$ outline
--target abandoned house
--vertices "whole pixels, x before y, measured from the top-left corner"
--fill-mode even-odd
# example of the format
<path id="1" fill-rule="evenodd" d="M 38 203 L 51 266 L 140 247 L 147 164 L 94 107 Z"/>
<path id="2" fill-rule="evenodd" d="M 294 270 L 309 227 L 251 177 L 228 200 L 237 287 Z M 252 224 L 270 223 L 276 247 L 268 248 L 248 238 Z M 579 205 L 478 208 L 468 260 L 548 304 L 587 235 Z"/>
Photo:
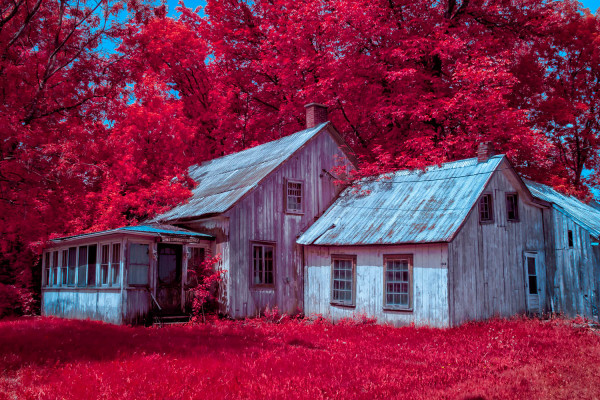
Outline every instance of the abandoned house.
<path id="1" fill-rule="evenodd" d="M 327 118 L 327 107 L 314 103 L 306 105 L 307 129 L 289 136 L 189 168 L 190 175 L 197 183 L 190 200 L 142 225 L 54 240 L 43 256 L 42 314 L 95 319 L 116 323 L 140 323 L 156 312 L 175 315 L 186 311 L 186 270 L 209 254 L 220 255 L 218 268 L 226 272 L 219 289 L 219 311 L 234 318 L 253 316 L 275 306 L 283 313 L 319 314 L 333 320 L 361 315 L 398 325 L 409 323 L 437 326 L 452 326 L 470 320 L 528 312 L 562 311 L 570 315 L 593 310 L 598 298 L 598 237 L 600 213 L 578 201 L 537 184 L 523 182 L 504 155 L 492 155 L 486 145 L 480 146 L 478 157 L 430 167 L 421 171 L 401 171 L 360 181 L 360 189 L 349 187 L 342 191 L 332 171 L 338 165 L 356 166 L 356 159 Z"/>

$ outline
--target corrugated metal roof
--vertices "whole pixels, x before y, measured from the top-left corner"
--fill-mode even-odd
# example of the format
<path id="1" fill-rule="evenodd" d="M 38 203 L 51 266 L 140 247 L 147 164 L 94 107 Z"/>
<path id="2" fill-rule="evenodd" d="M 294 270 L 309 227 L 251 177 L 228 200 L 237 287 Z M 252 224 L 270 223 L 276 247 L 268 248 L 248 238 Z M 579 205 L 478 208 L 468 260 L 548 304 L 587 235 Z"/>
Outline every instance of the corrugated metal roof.
<path id="1" fill-rule="evenodd" d="M 596 237 L 600 237 L 600 211 L 582 202 L 575 197 L 563 194 L 546 185 L 531 181 L 524 181 L 533 195 L 533 196 L 550 203 L 556 208 L 570 217 Z"/>
<path id="2" fill-rule="evenodd" d="M 410 171 L 405 170 L 361 181 L 361 191 L 371 191 L 365 195 L 352 188 L 346 189 L 335 202 L 298 240 L 298 244 L 335 245 L 358 245 L 445 242 L 450 241 L 458 230 L 504 157 L 503 155 L 491 157 L 487 162 L 478 163 L 476 158 L 447 163 L 422 170 Z"/>
<path id="3" fill-rule="evenodd" d="M 304 130 L 271 142 L 209 161 L 203 164 L 190 167 L 189 171 L 191 178 L 197 182 L 197 186 L 192 190 L 193 195 L 188 202 L 177 206 L 165 213 L 154 218 L 157 221 L 165 221 L 197 217 L 208 214 L 218 214 L 227 210 L 251 190 L 257 186 L 259 182 L 291 156 L 326 126 L 328 121 L 313 128 Z"/>
<path id="4" fill-rule="evenodd" d="M 108 230 L 82 234 L 53 239 L 53 241 L 59 242 L 65 240 L 69 240 L 80 239 L 88 237 L 104 236 L 105 235 L 117 233 L 129 233 L 127 232 L 135 233 L 148 234 L 152 236 L 160 236 L 160 234 L 164 234 L 174 236 L 178 236 L 195 237 L 207 239 L 214 239 L 214 236 L 189 230 L 171 225 L 152 223 L 148 224 L 144 224 L 135 226 L 129 226 Z"/>

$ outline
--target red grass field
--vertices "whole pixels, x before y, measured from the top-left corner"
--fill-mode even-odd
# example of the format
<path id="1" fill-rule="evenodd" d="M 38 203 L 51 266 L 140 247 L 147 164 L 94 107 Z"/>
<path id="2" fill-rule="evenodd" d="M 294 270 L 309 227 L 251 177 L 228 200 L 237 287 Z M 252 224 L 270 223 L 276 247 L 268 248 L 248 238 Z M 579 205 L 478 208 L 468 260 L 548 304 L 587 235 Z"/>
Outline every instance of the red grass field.
<path id="1" fill-rule="evenodd" d="M 279 324 L 262 321 L 216 321 L 204 325 L 157 328 L 123 327 L 88 321 L 73 321 L 48 318 L 25 318 L 0 321 L 0 399 L 193 399 L 250 398 L 443 398 L 600 399 L 600 335 L 588 328 L 578 328 L 572 322 L 560 320 L 544 321 L 523 319 L 501 320 L 470 324 L 447 330 L 408 327 L 396 328 L 351 322 L 332 325 L 323 321 L 287 321 Z"/>

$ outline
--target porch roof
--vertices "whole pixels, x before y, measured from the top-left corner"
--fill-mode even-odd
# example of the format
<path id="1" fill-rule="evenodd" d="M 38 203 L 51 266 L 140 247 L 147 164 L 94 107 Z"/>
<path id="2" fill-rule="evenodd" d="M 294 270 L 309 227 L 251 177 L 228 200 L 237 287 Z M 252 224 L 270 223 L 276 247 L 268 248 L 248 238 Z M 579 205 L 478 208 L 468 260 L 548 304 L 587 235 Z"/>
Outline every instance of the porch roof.
<path id="1" fill-rule="evenodd" d="M 120 233 L 125 234 L 143 235 L 153 237 L 170 236 L 183 237 L 193 237 L 198 239 L 213 240 L 216 238 L 211 235 L 193 231 L 172 225 L 153 223 L 140 224 L 142 225 L 121 227 L 114 229 L 88 233 L 58 238 L 51 240 L 55 243 L 62 243 L 60 242 L 103 236 Z"/>

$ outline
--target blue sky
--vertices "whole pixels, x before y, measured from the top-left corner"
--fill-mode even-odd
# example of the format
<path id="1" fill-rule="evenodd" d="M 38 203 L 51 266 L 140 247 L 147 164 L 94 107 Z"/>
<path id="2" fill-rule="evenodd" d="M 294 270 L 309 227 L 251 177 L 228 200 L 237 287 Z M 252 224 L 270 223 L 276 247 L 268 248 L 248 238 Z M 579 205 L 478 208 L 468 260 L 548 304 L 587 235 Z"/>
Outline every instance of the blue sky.
<path id="1" fill-rule="evenodd" d="M 584 6 L 584 7 L 589 8 L 592 13 L 595 13 L 600 6 L 600 0 L 580 0 Z M 199 6 L 204 6 L 207 2 L 203 0 L 184 0 L 186 6 L 193 9 Z M 169 15 L 174 16 L 176 15 L 175 9 L 177 6 L 179 0 L 167 0 L 167 4 L 169 9 Z"/>

